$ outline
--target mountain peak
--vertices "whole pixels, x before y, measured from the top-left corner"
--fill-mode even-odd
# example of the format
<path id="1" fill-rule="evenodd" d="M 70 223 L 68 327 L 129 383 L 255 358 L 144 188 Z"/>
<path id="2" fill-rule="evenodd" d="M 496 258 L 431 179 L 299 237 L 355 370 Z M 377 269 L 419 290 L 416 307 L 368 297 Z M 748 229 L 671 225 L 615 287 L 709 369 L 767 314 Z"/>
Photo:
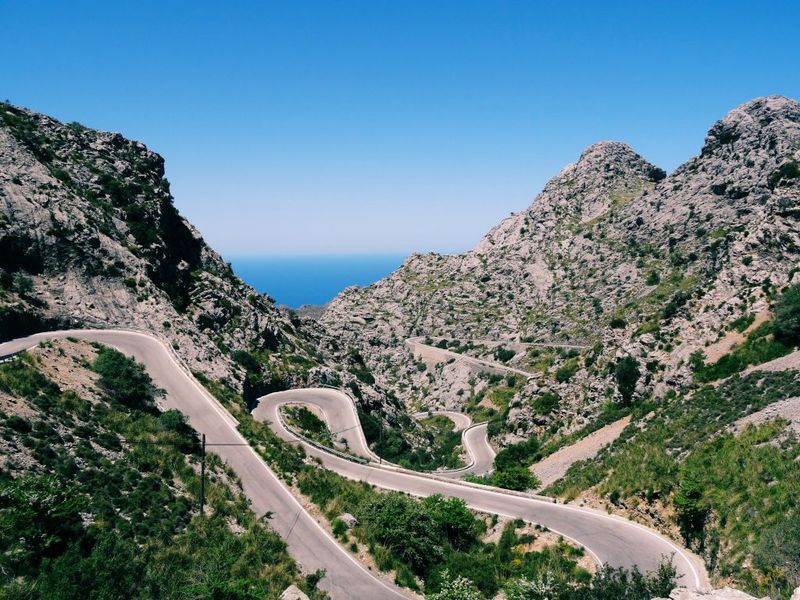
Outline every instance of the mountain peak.
<path id="1" fill-rule="evenodd" d="M 657 181 L 664 178 L 665 174 L 663 170 L 650 163 L 637 153 L 626 143 L 615 141 L 600 141 L 589 146 L 582 152 L 577 162 L 570 165 L 564 169 L 579 174 L 591 174 L 595 176 L 599 173 L 604 176 L 611 177 L 622 175 L 635 175 L 646 180 Z"/>
<path id="2" fill-rule="evenodd" d="M 758 148 L 766 148 L 775 153 L 782 153 L 790 147 L 800 145 L 800 103 L 790 98 L 776 95 L 756 98 L 733 109 L 711 127 L 707 135 L 702 151 L 703 156 L 713 155 L 718 153 L 727 154 L 731 148 L 747 151 Z"/>

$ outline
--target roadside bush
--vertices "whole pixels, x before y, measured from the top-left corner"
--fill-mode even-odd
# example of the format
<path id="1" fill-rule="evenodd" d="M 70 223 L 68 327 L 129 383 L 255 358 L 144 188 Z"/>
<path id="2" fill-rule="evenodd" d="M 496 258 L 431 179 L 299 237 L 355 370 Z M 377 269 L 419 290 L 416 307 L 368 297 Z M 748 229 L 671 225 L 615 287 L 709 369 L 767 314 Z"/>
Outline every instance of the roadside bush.
<path id="1" fill-rule="evenodd" d="M 418 575 L 423 575 L 431 565 L 441 560 L 444 555 L 444 550 L 436 522 L 420 503 L 399 493 L 393 493 L 385 495 L 381 495 L 365 506 L 361 507 L 359 516 L 360 520 L 370 532 L 371 538 L 389 548 Z"/>
<path id="2" fill-rule="evenodd" d="M 502 471 L 496 471 L 491 476 L 491 485 L 507 489 L 519 491 L 525 491 L 533 488 L 537 486 L 539 482 L 535 475 L 527 467 L 516 466 L 509 467 Z"/>
<path id="3" fill-rule="evenodd" d="M 467 549 L 478 541 L 479 537 L 486 529 L 485 524 L 475 516 L 467 507 L 465 502 L 459 498 L 445 498 L 438 494 L 426 498 L 423 503 L 426 510 L 432 517 L 434 521 L 447 538 L 454 549 L 459 550 Z"/>
<path id="4" fill-rule="evenodd" d="M 533 463 L 536 458 L 539 447 L 539 442 L 535 436 L 531 436 L 525 441 L 510 445 L 500 450 L 495 457 L 494 463 L 496 471 L 501 471 L 520 466 L 528 466 Z"/>
<path id="5" fill-rule="evenodd" d="M 103 346 L 98 348 L 97 357 L 92 366 L 93 370 L 101 376 L 97 382 L 109 398 L 129 408 L 154 411 L 155 407 L 154 400 L 157 393 L 161 393 L 155 386 L 142 365 L 114 349 Z"/>
<path id="6" fill-rule="evenodd" d="M 503 346 L 499 346 L 495 348 L 494 353 L 495 358 L 500 362 L 506 363 L 510 360 L 516 355 L 515 351 L 503 347 Z"/>

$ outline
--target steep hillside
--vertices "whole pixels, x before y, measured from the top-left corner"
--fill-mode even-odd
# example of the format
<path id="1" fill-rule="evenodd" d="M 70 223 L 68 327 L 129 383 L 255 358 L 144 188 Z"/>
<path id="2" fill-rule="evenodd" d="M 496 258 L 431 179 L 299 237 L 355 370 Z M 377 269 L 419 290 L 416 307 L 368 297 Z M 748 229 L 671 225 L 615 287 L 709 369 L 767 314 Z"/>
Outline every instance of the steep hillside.
<path id="1" fill-rule="evenodd" d="M 767 310 L 771 296 L 792 279 L 797 262 L 800 240 L 796 218 L 800 196 L 800 104 L 783 96 L 756 99 L 730 112 L 710 129 L 700 154 L 667 175 L 622 143 L 604 142 L 592 146 L 552 179 L 529 208 L 496 225 L 471 251 L 459 256 L 415 255 L 389 277 L 369 287 L 348 289 L 333 301 L 320 320 L 333 333 L 359 346 L 378 380 L 409 404 L 465 406 L 475 409 L 481 403 L 503 413 L 504 430 L 523 436 L 548 430 L 566 432 L 590 422 L 607 399 L 625 405 L 642 398 L 659 397 L 691 380 L 690 355 L 718 338 L 728 328 Z M 457 360 L 426 367 L 414 360 L 403 342 L 411 336 L 430 337 L 430 343 L 506 363 L 532 374 L 526 382 L 514 381 L 501 401 L 492 401 L 491 383 Z M 559 399 L 547 403 L 548 410 L 536 410 L 533 399 L 550 393 Z"/>
<path id="2" fill-rule="evenodd" d="M 179 411 L 160 411 L 159 394 L 140 365 L 112 349 L 69 340 L 46 343 L 15 360 L 0 365 L 0 598 L 103 598 L 110 599 L 186 598 L 275 599 L 292 583 L 303 586 L 315 599 L 320 597 L 305 580 L 287 553 L 285 543 L 252 512 L 237 477 L 212 453 L 207 458 L 204 517 L 199 515 L 200 442 Z"/>

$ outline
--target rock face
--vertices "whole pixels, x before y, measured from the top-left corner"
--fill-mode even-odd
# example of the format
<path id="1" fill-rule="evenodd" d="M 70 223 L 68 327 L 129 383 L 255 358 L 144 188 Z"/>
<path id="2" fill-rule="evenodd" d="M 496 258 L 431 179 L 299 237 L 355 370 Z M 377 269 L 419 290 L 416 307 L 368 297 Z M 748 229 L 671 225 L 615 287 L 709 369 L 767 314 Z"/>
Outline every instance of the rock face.
<path id="1" fill-rule="evenodd" d="M 393 274 L 369 287 L 344 290 L 327 308 L 320 321 L 335 336 L 359 347 L 377 380 L 405 402 L 438 407 L 470 404 L 484 383 L 473 373 L 465 376 L 458 362 L 425 369 L 417 364 L 402 341 L 413 336 L 427 336 L 463 346 L 468 340 L 500 341 L 514 353 L 507 363 L 535 374 L 514 396 L 507 414 L 507 430 L 522 436 L 551 427 L 573 429 L 588 421 L 605 400 L 664 394 L 689 377 L 688 358 L 738 317 L 763 311 L 766 294 L 790 282 L 800 255 L 800 104 L 784 97 L 766 97 L 736 108 L 710 129 L 700 154 L 667 175 L 621 142 L 596 143 L 548 183 L 529 208 L 504 220 L 487 234 L 472 251 L 457 256 L 413 255 Z M 617 386 L 615 367 L 623 357 L 631 357 L 639 373 L 628 390 Z M 531 403 L 546 392 L 560 396 L 559 408 L 545 415 Z M 553 344 L 576 344 L 572 352 Z"/>
<path id="2" fill-rule="evenodd" d="M 151 331 L 169 340 L 191 368 L 214 378 L 228 377 L 232 386 L 242 390 L 244 375 L 228 358 L 233 351 L 260 350 L 267 353 L 283 349 L 304 355 L 306 333 L 299 330 L 299 323 L 277 309 L 272 300 L 241 282 L 223 260 L 173 206 L 162 158 L 140 143 L 127 140 L 118 134 L 95 131 L 76 124 L 66 125 L 42 115 L 0 103 L 0 337 L 6 339 L 48 327 L 78 325 L 126 327 Z"/>
<path id="3" fill-rule="evenodd" d="M 670 595 L 669 599 L 653 599 L 656 600 L 759 600 L 741 591 L 728 587 L 707 592 L 691 592 L 685 589 L 675 589 Z M 760 600 L 770 600 L 766 597 Z"/>

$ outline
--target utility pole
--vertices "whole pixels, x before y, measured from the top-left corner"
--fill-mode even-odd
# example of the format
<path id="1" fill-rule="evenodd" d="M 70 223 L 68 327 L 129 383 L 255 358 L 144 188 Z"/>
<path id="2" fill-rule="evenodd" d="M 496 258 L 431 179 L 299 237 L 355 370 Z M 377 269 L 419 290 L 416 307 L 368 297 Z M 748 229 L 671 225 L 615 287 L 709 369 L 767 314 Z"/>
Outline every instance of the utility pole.
<path id="1" fill-rule="evenodd" d="M 380 405 L 379 410 L 379 455 L 378 453 L 379 459 L 379 464 L 382 464 L 383 440 L 383 425 L 382 421 L 383 417 L 383 412 L 382 405 Z"/>
<path id="2" fill-rule="evenodd" d="M 201 445 L 201 470 L 200 493 L 199 508 L 200 516 L 203 517 L 204 513 L 204 504 L 205 470 L 205 459 L 206 437 L 204 433 L 201 436 L 202 440 Z"/>

